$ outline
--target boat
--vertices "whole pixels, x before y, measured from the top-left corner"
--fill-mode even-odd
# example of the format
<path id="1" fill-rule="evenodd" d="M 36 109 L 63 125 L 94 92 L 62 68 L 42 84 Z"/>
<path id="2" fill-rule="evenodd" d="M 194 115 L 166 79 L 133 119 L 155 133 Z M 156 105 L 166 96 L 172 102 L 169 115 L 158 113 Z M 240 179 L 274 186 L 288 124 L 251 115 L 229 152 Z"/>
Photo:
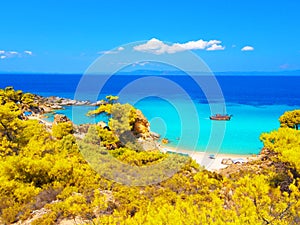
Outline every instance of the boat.
<path id="1" fill-rule="evenodd" d="M 229 121 L 231 119 L 232 115 L 224 114 L 217 114 L 210 116 L 211 121 L 212 120 L 225 121 Z"/>

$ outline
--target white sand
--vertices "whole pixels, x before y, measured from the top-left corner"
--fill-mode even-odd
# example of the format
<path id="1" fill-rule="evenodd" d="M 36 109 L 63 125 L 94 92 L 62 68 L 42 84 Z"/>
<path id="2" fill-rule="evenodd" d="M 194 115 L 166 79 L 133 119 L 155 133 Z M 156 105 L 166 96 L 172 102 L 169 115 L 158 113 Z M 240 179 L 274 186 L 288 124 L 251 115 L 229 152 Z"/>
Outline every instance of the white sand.
<path id="1" fill-rule="evenodd" d="M 240 159 L 246 162 L 250 161 L 251 160 L 257 159 L 257 156 L 249 155 L 244 155 L 226 154 L 222 154 L 207 152 L 189 151 L 191 150 L 176 149 L 171 147 L 165 146 L 161 146 L 160 144 L 160 151 L 165 152 L 170 151 L 168 152 L 173 152 L 187 154 L 192 158 L 200 165 L 205 167 L 205 169 L 212 171 L 217 171 L 228 166 L 221 163 L 223 159 L 228 159 L 235 160 Z M 214 157 L 213 159 L 209 156 L 213 155 Z"/>

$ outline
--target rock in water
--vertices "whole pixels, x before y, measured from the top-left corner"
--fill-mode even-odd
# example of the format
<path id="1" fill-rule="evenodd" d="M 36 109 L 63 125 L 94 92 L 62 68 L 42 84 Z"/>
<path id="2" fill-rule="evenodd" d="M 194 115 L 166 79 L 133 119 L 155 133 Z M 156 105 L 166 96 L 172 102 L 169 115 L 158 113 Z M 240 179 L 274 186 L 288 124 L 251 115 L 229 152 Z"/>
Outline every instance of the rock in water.
<path id="1" fill-rule="evenodd" d="M 164 138 L 161 140 L 162 144 L 168 144 L 169 142 L 170 141 L 166 138 Z"/>

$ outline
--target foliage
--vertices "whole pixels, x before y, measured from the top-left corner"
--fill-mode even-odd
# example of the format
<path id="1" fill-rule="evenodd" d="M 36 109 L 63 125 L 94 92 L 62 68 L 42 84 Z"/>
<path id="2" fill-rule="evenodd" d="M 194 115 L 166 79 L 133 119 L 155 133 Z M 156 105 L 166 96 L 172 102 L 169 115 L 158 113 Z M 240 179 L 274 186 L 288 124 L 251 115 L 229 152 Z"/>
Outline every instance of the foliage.
<path id="1" fill-rule="evenodd" d="M 123 134 L 128 131 L 132 131 L 132 126 L 135 121 L 136 117 L 136 111 L 132 105 L 128 104 L 123 104 L 117 103 L 112 106 L 111 111 L 112 118 L 109 120 L 109 124 L 108 124 L 111 130 L 112 130 L 119 136 Z"/>
<path id="2" fill-rule="evenodd" d="M 35 102 L 34 98 L 35 98 L 33 94 L 29 93 L 26 93 L 22 95 L 21 99 L 21 103 L 24 104 L 25 107 L 28 108 L 36 107 L 38 106 Z"/>
<path id="3" fill-rule="evenodd" d="M 22 91 L 16 91 L 12 88 L 14 87 L 7 87 L 4 89 L 0 89 L 0 95 L 1 105 L 2 105 L 8 102 L 13 102 L 15 103 L 20 102 L 20 101 L 22 97 L 23 93 Z"/>
<path id="4" fill-rule="evenodd" d="M 97 109 L 89 111 L 87 114 L 87 116 L 98 115 L 103 113 L 109 116 L 111 115 L 112 107 L 117 101 L 120 98 L 117 96 L 110 95 L 106 96 L 107 101 L 103 101 L 103 105 L 102 103 Z"/>
<path id="5" fill-rule="evenodd" d="M 69 134 L 73 133 L 73 127 L 72 122 L 68 121 L 69 122 L 65 122 L 54 124 L 52 128 L 52 133 L 55 138 L 60 139 L 61 139 Z"/>
<path id="6" fill-rule="evenodd" d="M 113 149 L 117 148 L 117 143 L 118 145 L 119 139 L 113 133 L 113 132 L 100 126 L 95 125 L 91 125 L 89 128 L 87 133 L 84 138 L 84 142 L 87 143 L 95 145 L 99 145 L 108 149 Z"/>
<path id="7" fill-rule="evenodd" d="M 106 98 L 109 104 L 113 104 L 120 98 L 117 96 L 109 95 L 107 96 L 106 97 Z"/>
<path id="8" fill-rule="evenodd" d="M 97 108 L 97 109 L 89 111 L 87 114 L 87 116 L 98 115 L 104 113 L 108 116 L 112 115 L 111 114 L 111 112 L 112 104 L 103 104 L 101 105 Z"/>
<path id="9" fill-rule="evenodd" d="M 132 129 L 132 126 L 135 121 L 137 116 L 136 113 L 136 109 L 131 105 L 127 103 L 126 104 L 116 103 L 114 102 L 119 98 L 111 95 L 106 97 L 108 99 L 108 103 L 100 105 L 97 109 L 88 112 L 87 115 L 89 116 L 93 115 L 104 114 L 103 113 L 110 117 L 109 122 L 109 127 L 118 134 L 121 134 Z"/>
<path id="10" fill-rule="evenodd" d="M 90 127 L 89 125 L 88 131 L 85 136 L 84 138 L 84 142 L 96 145 L 100 145 L 101 141 L 101 138 L 99 134 L 98 129 L 99 126 L 95 125 L 91 125 Z"/>
<path id="11" fill-rule="evenodd" d="M 137 152 L 134 150 L 133 150 L 126 148 L 118 148 L 118 149 L 110 151 L 110 155 L 111 154 L 116 158 L 121 161 L 127 163 L 131 165 L 137 166 L 141 166 L 150 165 L 154 163 L 157 163 L 161 161 L 167 157 L 166 154 L 163 154 L 159 152 L 144 152 L 146 151 Z"/>
<path id="12" fill-rule="evenodd" d="M 109 149 L 114 149 L 120 144 L 124 146 L 130 147 L 137 150 L 142 148 L 136 143 L 135 138 L 131 131 L 136 120 L 137 116 L 136 110 L 131 104 L 126 104 L 114 103 L 118 98 L 114 96 L 107 96 L 109 103 L 101 105 L 98 109 L 89 111 L 87 115 L 92 115 L 105 114 L 110 117 L 108 123 L 109 129 L 106 129 L 98 127 L 97 130 L 98 130 L 102 146 L 106 146 Z"/>
<path id="13" fill-rule="evenodd" d="M 4 89 L 0 89 L 0 104 L 3 105 L 8 102 L 15 103 L 17 104 L 20 109 L 28 109 L 32 107 L 36 107 L 38 106 L 35 102 L 35 97 L 33 94 L 29 93 L 24 93 L 20 90 L 15 91 L 13 87 L 7 87 Z"/>
<path id="14" fill-rule="evenodd" d="M 262 134 L 260 138 L 263 142 L 265 147 L 269 150 L 277 154 L 276 156 L 280 161 L 288 163 L 300 173 L 300 131 L 288 128 L 281 128 L 276 131 L 274 131 L 270 133 L 266 133 Z"/>
<path id="15" fill-rule="evenodd" d="M 300 124 L 300 110 L 295 110 L 291 111 L 289 111 L 285 112 L 279 119 L 281 128 L 282 127 L 285 127 L 294 128 L 298 130 L 298 128 Z"/>
<path id="16" fill-rule="evenodd" d="M 2 105 L 0 105 L 0 116 L 1 120 L 0 123 L 0 131 L 1 137 L 5 137 L 10 141 L 16 141 L 18 130 L 19 129 L 21 125 L 21 121 L 19 117 L 21 113 L 19 109 L 16 104 L 12 102 L 9 102 Z"/>

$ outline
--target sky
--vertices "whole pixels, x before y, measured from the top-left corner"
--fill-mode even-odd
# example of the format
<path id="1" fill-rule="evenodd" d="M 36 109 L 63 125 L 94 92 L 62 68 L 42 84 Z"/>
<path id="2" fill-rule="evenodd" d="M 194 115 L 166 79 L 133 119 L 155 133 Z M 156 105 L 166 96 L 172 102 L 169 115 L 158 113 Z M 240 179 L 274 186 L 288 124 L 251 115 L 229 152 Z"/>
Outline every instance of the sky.
<path id="1" fill-rule="evenodd" d="M 273 71 L 300 70 L 300 0 L 279 0 L 273 1 L 251 0 L 213 0 L 209 1 L 195 0 L 174 1 L 160 0 L 34 0 L 10 0 L 0 2 L 0 72 L 67 73 L 82 73 L 99 57 L 104 54 L 116 54 L 126 44 L 138 41 L 144 42 L 133 47 L 133 51 L 145 52 L 158 55 L 169 55 L 184 51 L 192 51 L 204 61 L 212 71 Z"/>

